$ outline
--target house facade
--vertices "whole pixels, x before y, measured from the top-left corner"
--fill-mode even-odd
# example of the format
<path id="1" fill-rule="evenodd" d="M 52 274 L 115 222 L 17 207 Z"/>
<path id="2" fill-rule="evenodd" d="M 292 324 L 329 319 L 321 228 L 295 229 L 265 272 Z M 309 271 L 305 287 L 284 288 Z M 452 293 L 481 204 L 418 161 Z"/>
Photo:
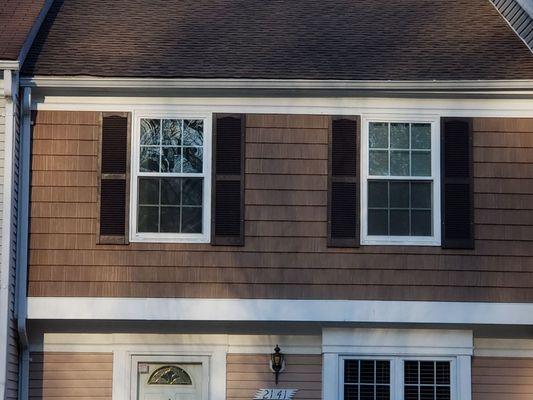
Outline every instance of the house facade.
<path id="1" fill-rule="evenodd" d="M 51 6 L 22 68 L 18 200 L 18 245 L 19 291 L 27 294 L 21 305 L 28 345 L 21 358 L 21 399 L 242 400 L 246 399 L 403 400 L 520 400 L 533 396 L 533 98 L 533 56 L 524 41 L 488 0 L 457 0 L 436 4 L 425 0 L 286 2 L 185 1 L 170 6 L 165 2 L 56 0 Z"/>

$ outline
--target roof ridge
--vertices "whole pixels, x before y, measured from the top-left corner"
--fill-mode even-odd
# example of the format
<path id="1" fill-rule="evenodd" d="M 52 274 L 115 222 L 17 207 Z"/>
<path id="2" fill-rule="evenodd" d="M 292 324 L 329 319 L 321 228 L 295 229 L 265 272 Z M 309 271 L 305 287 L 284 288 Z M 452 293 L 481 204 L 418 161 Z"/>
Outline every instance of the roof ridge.
<path id="1" fill-rule="evenodd" d="M 533 17 L 531 13 L 533 13 L 533 5 L 526 7 L 527 3 L 522 0 L 490 0 L 490 1 L 506 21 L 515 33 L 526 45 L 533 54 Z"/>

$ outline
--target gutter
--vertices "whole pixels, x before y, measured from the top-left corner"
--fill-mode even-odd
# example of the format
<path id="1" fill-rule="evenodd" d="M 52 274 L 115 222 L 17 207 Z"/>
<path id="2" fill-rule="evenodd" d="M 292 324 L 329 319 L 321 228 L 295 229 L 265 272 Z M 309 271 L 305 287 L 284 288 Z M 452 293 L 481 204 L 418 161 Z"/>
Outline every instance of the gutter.
<path id="1" fill-rule="evenodd" d="M 7 358 L 9 335 L 10 306 L 11 262 L 11 228 L 12 190 L 13 142 L 15 133 L 14 124 L 14 94 L 18 87 L 17 75 L 8 69 L 4 70 L 3 85 L 3 94 L 5 102 L 5 135 L 3 190 L 3 211 L 1 248 L 0 271 L 0 399 L 4 399 L 5 395 L 7 379 Z"/>
<path id="2" fill-rule="evenodd" d="M 465 91 L 533 91 L 533 80 L 465 80 L 443 81 L 434 80 L 430 81 L 389 81 L 367 80 L 320 80 L 290 79 L 286 80 L 276 79 L 170 79 L 148 78 L 118 78 L 83 76 L 36 76 L 21 78 L 21 87 L 66 89 L 70 88 L 83 89 L 256 89 L 299 90 L 396 90 L 429 91 L 433 90 L 454 91 L 460 90 Z"/>
<path id="3" fill-rule="evenodd" d="M 16 293 L 17 299 L 17 325 L 21 350 L 19 370 L 19 400 L 27 400 L 29 391 L 29 341 L 26 323 L 28 306 L 27 299 L 28 257 L 29 221 L 30 172 L 31 142 L 31 88 L 25 88 L 23 92 L 21 112 L 19 171 L 18 218 L 17 231 L 17 289 Z"/>

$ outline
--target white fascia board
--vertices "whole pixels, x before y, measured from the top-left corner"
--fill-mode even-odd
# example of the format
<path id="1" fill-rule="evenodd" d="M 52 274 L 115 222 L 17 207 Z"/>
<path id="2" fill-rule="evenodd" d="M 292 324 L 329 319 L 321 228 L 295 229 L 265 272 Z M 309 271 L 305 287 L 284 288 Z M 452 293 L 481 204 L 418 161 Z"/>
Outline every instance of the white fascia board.
<path id="1" fill-rule="evenodd" d="M 254 299 L 195 299 L 129 298 L 63 297 L 28 297 L 28 319 L 41 320 L 134 320 L 157 321 L 227 321 L 347 323 L 392 323 L 415 324 L 469 324 L 533 325 L 533 304 L 518 303 L 456 302 L 400 301 L 319 300 L 276 300 Z"/>
<path id="2" fill-rule="evenodd" d="M 297 79 L 179 79 L 147 78 L 109 78 L 85 76 L 36 76 L 21 78 L 21 86 L 40 88 L 129 89 L 249 89 L 326 90 L 333 90 L 337 89 L 348 90 L 499 90 L 533 90 L 533 80 L 424 80 L 420 81 L 360 80 L 319 80 Z"/>

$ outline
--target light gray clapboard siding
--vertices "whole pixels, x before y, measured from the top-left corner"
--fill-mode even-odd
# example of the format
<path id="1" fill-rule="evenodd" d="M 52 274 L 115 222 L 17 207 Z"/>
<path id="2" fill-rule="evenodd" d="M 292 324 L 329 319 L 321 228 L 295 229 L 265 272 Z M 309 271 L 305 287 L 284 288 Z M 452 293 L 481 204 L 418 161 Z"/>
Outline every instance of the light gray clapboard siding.
<path id="1" fill-rule="evenodd" d="M 2 95 L 0 98 L 0 225 L 6 217 L 8 212 L 15 217 L 12 232 L 3 232 L 0 228 L 0 242 L 4 234 L 11 235 L 11 253 L 9 269 L 9 294 L 7 330 L 7 350 L 6 383 L 5 400 L 18 399 L 18 339 L 15 309 L 16 283 L 15 267 L 16 251 L 16 205 L 10 210 L 6 210 L 3 203 L 4 185 L 4 173 L 6 132 L 5 127 L 6 102 Z M 19 128 L 18 114 L 19 116 L 18 98 L 14 97 L 15 111 L 15 116 L 14 120 L 15 124 L 15 147 L 17 148 Z M 18 162 L 14 162 L 14 170 L 18 170 Z M 14 201 L 16 202 L 16 196 L 17 190 L 13 190 Z M 0 257 L 2 250 L 0 246 Z"/>
<path id="2" fill-rule="evenodd" d="M 524 42 L 528 45 L 529 49 L 533 51 L 533 18 L 521 5 L 522 1 L 512 0 L 490 0 L 493 4 L 505 18 L 517 34 L 521 37 Z"/>
<path id="3" fill-rule="evenodd" d="M 12 205 L 10 210 L 6 210 L 2 205 L 2 215 L 9 212 L 11 215 L 11 232 L 6 232 L 2 233 L 11 236 L 10 261 L 10 279 L 9 326 L 8 359 L 6 389 L 6 400 L 18 400 L 19 355 L 18 334 L 16 319 L 16 307 L 15 303 L 16 293 L 16 255 L 17 241 L 16 239 L 18 207 L 17 209 L 18 195 L 18 152 L 20 140 L 20 117 L 19 99 L 17 94 L 15 94 L 14 102 L 15 106 L 14 111 L 14 128 L 15 132 L 13 140 L 13 154 L 8 155 L 8 157 L 12 156 L 12 170 L 13 174 L 12 199 Z M 5 134 L 1 141 L 2 151 L 5 157 L 5 150 L 4 146 L 5 140 Z"/>

